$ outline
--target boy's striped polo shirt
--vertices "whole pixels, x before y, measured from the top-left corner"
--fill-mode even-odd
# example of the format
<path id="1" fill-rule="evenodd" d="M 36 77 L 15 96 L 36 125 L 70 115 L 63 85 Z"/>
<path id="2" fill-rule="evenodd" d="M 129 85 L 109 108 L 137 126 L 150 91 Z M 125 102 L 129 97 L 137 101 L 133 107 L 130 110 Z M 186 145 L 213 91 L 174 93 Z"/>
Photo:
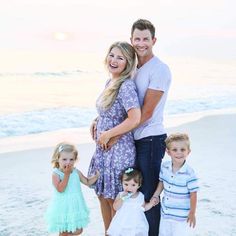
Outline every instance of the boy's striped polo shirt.
<path id="1" fill-rule="evenodd" d="M 187 219 L 190 208 L 190 193 L 198 191 L 199 187 L 198 186 L 198 180 L 193 169 L 185 162 L 183 166 L 175 173 L 172 172 L 172 161 L 167 161 L 161 164 L 160 178 L 159 176 L 161 182 L 162 180 L 164 187 L 164 194 L 161 205 L 162 217 L 181 221 Z"/>

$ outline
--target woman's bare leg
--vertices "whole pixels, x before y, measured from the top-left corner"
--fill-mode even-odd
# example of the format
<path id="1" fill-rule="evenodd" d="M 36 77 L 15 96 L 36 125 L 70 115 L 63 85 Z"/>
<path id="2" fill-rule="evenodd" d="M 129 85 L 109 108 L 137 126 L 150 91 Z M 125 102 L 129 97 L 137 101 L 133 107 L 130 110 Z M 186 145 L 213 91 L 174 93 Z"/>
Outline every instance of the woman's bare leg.
<path id="1" fill-rule="evenodd" d="M 112 203 L 113 205 L 114 200 L 110 199 L 106 199 L 100 196 L 101 197 L 98 197 L 100 202 L 100 206 L 102 214 L 104 226 L 105 228 L 105 232 L 106 232 L 114 215 L 114 211 L 113 207 Z"/>
<path id="2" fill-rule="evenodd" d="M 113 218 L 116 212 L 113 207 L 114 200 L 112 199 L 107 199 L 108 203 L 109 203 L 111 215 L 111 220 Z"/>
<path id="3" fill-rule="evenodd" d="M 82 227 L 81 229 L 78 229 L 74 232 L 69 235 L 75 235 L 73 236 L 77 235 L 80 235 L 83 231 Z"/>

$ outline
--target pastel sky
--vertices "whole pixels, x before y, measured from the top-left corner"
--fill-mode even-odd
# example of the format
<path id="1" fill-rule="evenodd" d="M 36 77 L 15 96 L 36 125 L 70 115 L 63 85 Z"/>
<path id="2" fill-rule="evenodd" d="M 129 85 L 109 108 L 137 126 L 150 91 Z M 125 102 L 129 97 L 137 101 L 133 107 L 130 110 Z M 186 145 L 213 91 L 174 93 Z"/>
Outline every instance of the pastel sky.
<path id="1" fill-rule="evenodd" d="M 129 40 L 131 24 L 138 18 L 145 18 L 151 20 L 157 28 L 157 36 L 158 40 L 155 49 L 160 55 L 176 57 L 181 56 L 213 58 L 216 59 L 235 59 L 236 51 L 235 41 L 236 39 L 236 16 L 235 14 L 236 4 L 235 0 L 200 0 L 196 1 L 182 0 L 121 0 L 117 1 L 105 0 L 10 0 L 6 1 L 1 1 L 0 12 L 0 59 L 2 66 L 9 70 L 11 62 L 15 65 L 24 61 L 38 61 L 43 60 L 46 54 L 52 56 L 74 54 L 104 54 L 111 43 L 118 40 Z M 64 60 L 68 60 L 67 55 Z"/>

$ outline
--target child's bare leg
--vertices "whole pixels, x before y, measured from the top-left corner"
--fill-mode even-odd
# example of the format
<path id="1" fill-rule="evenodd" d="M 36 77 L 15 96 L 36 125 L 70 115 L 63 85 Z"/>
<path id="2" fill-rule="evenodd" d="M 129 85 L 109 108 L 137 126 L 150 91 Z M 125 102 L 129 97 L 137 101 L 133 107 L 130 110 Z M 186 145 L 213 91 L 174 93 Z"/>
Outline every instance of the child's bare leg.
<path id="1" fill-rule="evenodd" d="M 68 236 L 70 235 L 66 232 L 62 232 L 64 233 L 59 233 L 59 236 Z"/>
<path id="2" fill-rule="evenodd" d="M 70 234 L 70 236 L 74 235 L 72 236 L 80 235 L 83 231 L 82 227 L 81 229 L 78 229 L 74 232 L 67 235 L 69 236 Z"/>
<path id="3" fill-rule="evenodd" d="M 72 235 L 80 235 L 83 231 L 82 227 L 81 229 L 77 229 L 75 232 L 74 231 Z"/>

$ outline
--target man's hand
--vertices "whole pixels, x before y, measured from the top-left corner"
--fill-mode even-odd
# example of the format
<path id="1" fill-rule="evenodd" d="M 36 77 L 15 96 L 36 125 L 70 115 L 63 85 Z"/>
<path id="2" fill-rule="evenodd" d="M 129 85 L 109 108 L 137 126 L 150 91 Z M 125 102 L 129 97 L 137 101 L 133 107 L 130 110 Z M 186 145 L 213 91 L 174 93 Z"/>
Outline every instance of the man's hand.
<path id="1" fill-rule="evenodd" d="M 93 121 L 90 127 L 90 133 L 93 140 L 97 139 L 96 138 L 97 124 L 97 119 L 93 120 Z"/>
<path id="2" fill-rule="evenodd" d="M 107 145 L 107 149 L 105 150 L 109 150 L 112 146 L 116 144 L 121 136 L 120 134 L 119 136 L 113 137 L 108 141 Z"/>

